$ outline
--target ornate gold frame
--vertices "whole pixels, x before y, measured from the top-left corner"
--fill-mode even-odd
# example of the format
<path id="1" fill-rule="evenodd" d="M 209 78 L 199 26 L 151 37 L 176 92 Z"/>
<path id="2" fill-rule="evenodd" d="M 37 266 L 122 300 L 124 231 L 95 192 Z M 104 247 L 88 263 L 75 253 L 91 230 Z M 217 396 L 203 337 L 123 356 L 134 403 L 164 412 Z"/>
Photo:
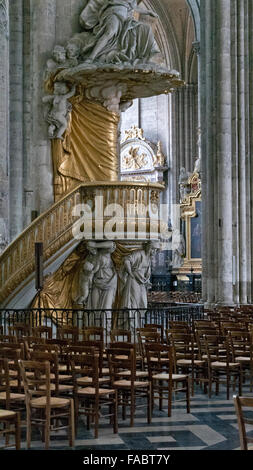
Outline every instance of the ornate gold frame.
<path id="1" fill-rule="evenodd" d="M 202 258 L 191 258 L 191 219 L 196 217 L 196 202 L 201 202 L 201 183 L 198 173 L 194 173 L 189 177 L 188 183 L 191 188 L 191 192 L 183 201 L 180 208 L 181 210 L 181 218 L 185 223 L 186 245 L 186 255 L 184 259 L 184 263 L 181 267 L 177 269 L 178 273 L 183 274 L 190 273 L 193 268 L 193 273 L 198 274 L 202 274 Z"/>

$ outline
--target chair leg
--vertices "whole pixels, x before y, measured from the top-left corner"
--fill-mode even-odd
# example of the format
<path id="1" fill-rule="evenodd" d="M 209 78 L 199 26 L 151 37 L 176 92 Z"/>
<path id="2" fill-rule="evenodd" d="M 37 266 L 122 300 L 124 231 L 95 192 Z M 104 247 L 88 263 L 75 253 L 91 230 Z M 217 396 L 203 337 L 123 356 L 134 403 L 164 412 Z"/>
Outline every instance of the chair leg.
<path id="1" fill-rule="evenodd" d="M 17 412 L 15 420 L 15 442 L 16 450 L 20 450 L 21 431 L 20 430 L 20 416 L 19 412 Z"/>
<path id="2" fill-rule="evenodd" d="M 147 420 L 148 424 L 150 424 L 152 419 L 151 402 L 151 384 L 149 384 L 147 392 Z"/>
<path id="3" fill-rule="evenodd" d="M 230 374 L 228 371 L 227 376 L 226 384 L 227 388 L 227 400 L 229 400 L 230 396 Z"/>
<path id="4" fill-rule="evenodd" d="M 99 421 L 99 406 L 95 404 L 94 407 L 95 405 L 95 432 L 94 430 L 95 439 L 99 438 L 98 437 Z"/>
<path id="5" fill-rule="evenodd" d="M 26 434 L 27 438 L 27 449 L 30 449 L 31 445 L 31 414 L 30 410 L 28 411 L 27 412 L 26 418 L 27 424 L 27 430 Z"/>
<path id="6" fill-rule="evenodd" d="M 74 407 L 74 403 L 73 399 L 70 399 L 69 418 L 69 445 L 70 447 L 74 447 L 75 439 L 75 418 Z"/>
<path id="7" fill-rule="evenodd" d="M 186 401 L 187 409 L 187 413 L 190 413 L 190 379 L 189 377 L 186 381 Z"/>
<path id="8" fill-rule="evenodd" d="M 135 395 L 134 390 L 131 390 L 131 396 L 130 400 L 131 398 L 130 411 L 130 426 L 134 426 L 134 422 L 135 406 Z"/>
<path id="9" fill-rule="evenodd" d="M 116 389 L 115 393 L 114 404 L 114 433 L 117 434 L 118 432 L 118 394 Z"/>
<path id="10" fill-rule="evenodd" d="M 172 405 L 172 387 L 169 382 L 168 389 L 168 417 L 171 417 Z"/>
<path id="11" fill-rule="evenodd" d="M 46 408 L 45 413 L 46 413 L 45 426 L 45 449 L 47 450 L 49 449 L 50 437 L 50 433 L 51 415 L 51 410 L 47 410 Z"/>

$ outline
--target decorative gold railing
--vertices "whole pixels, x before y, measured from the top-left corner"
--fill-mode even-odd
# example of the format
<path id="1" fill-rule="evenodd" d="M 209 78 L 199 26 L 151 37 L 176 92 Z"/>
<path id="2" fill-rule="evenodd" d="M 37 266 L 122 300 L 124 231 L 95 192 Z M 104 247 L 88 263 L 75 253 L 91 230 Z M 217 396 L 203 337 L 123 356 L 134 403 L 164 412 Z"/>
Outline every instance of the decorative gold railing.
<path id="1" fill-rule="evenodd" d="M 34 242 L 43 242 L 44 254 L 44 262 L 48 260 L 58 253 L 62 248 L 74 238 L 72 231 L 73 225 L 77 220 L 77 216 L 73 216 L 73 210 L 76 205 L 83 203 L 94 203 L 96 196 L 103 196 L 104 208 L 110 204 L 120 204 L 124 209 L 124 218 L 123 233 L 126 228 L 126 208 L 128 203 L 135 207 L 138 204 L 143 204 L 148 207 L 153 206 L 159 206 L 160 194 L 164 188 L 161 184 L 121 182 L 109 183 L 88 183 L 80 185 L 56 203 L 48 210 L 31 223 L 27 229 L 23 231 L 21 235 L 10 244 L 0 256 L 0 304 L 26 279 L 33 273 L 35 268 L 34 257 Z"/>

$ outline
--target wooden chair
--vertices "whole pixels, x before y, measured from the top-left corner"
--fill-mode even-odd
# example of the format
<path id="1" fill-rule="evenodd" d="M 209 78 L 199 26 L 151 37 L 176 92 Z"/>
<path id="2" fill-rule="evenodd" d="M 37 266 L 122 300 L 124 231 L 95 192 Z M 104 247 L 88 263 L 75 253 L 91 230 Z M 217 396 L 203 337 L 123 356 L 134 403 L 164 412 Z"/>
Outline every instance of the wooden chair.
<path id="1" fill-rule="evenodd" d="M 48 352 L 37 350 L 31 352 L 30 359 L 32 361 L 39 362 L 37 361 L 43 362 L 48 361 L 50 364 L 50 390 L 54 396 L 60 396 L 60 394 L 66 394 L 73 393 L 73 385 L 65 382 L 72 382 L 72 375 L 60 375 L 59 373 L 58 354 L 55 352 Z M 45 390 L 45 385 L 41 386 L 41 390 Z"/>
<path id="2" fill-rule="evenodd" d="M 163 399 L 166 398 L 168 406 L 168 417 L 171 417 L 172 405 L 172 393 L 183 392 L 186 394 L 186 403 L 187 413 L 190 413 L 190 392 L 189 379 L 188 375 L 180 374 L 173 374 L 173 350 L 172 346 L 155 343 L 147 343 L 145 347 L 146 347 L 149 377 L 151 383 L 152 399 L 152 408 L 153 410 L 155 397 L 159 399 L 159 409 L 162 410 L 163 406 Z M 178 387 L 181 382 L 182 386 Z M 156 392 L 159 394 L 156 396 Z"/>
<path id="3" fill-rule="evenodd" d="M 187 375 L 191 374 L 191 393 L 194 397 L 194 382 L 199 382 L 201 378 L 205 377 L 206 369 L 206 361 L 198 358 L 198 354 L 195 350 L 194 343 L 194 336 L 191 334 L 171 333 L 171 344 L 173 348 L 174 368 L 175 373 L 181 372 Z"/>
<path id="4" fill-rule="evenodd" d="M 11 343 L 16 342 L 16 337 L 13 335 L 7 335 L 1 334 L 0 337 L 0 343 L 4 343 L 4 342 L 8 343 L 13 342 Z"/>
<path id="5" fill-rule="evenodd" d="M 158 324 L 153 323 L 149 324 L 144 324 L 144 328 L 146 329 L 150 328 L 154 328 L 155 330 L 153 331 L 156 331 L 160 333 L 160 342 L 163 342 L 164 340 L 164 328 L 162 324 Z"/>
<path id="6" fill-rule="evenodd" d="M 36 337 L 47 339 L 52 339 L 52 328 L 50 327 L 42 326 L 38 326 L 40 327 L 36 327 L 32 328 L 32 334 Z"/>
<path id="7" fill-rule="evenodd" d="M 88 327 L 83 330 L 84 334 L 84 339 L 87 341 L 93 340 L 100 341 L 104 344 L 104 328 L 102 327 Z"/>
<path id="8" fill-rule="evenodd" d="M 253 446 L 248 446 L 248 443 L 253 443 L 253 438 L 248 436 L 247 436 L 245 424 L 248 424 L 253 425 L 253 419 L 246 418 L 245 416 L 245 412 L 244 407 L 251 407 L 253 412 L 253 397 L 241 397 L 237 395 L 233 397 L 237 418 L 238 423 L 239 431 L 240 444 L 241 450 L 253 450 Z"/>
<path id="9" fill-rule="evenodd" d="M 211 336 L 204 336 L 208 366 L 208 378 L 209 394 L 209 398 L 211 398 L 212 390 L 212 383 L 216 383 L 216 396 L 219 392 L 219 382 L 221 381 L 220 377 L 224 376 L 226 378 L 222 381 L 227 384 L 226 385 L 227 398 L 229 401 L 231 380 L 233 378 L 238 381 L 239 396 L 241 395 L 242 379 L 242 371 L 241 364 L 237 362 L 232 362 L 232 353 L 227 338 L 213 335 Z"/>
<path id="10" fill-rule="evenodd" d="M 4 436 L 5 438 L 5 445 L 0 448 L 13 447 L 13 445 L 9 444 L 9 436 L 10 434 L 14 434 L 15 438 L 15 446 L 16 450 L 20 450 L 21 431 L 20 430 L 20 414 L 21 413 L 8 410 L 4 410 L 0 409 L 0 424 L 1 422 L 4 426 L 4 430 L 0 430 L 0 436 Z"/>
<path id="11" fill-rule="evenodd" d="M 87 429 L 90 429 L 90 420 L 94 421 L 94 432 L 95 438 L 98 438 L 99 424 L 99 419 L 101 415 L 101 409 L 104 405 L 109 406 L 109 414 L 102 416 L 109 417 L 113 422 L 114 433 L 118 433 L 118 422 L 117 418 L 118 408 L 118 400 L 117 391 L 112 388 L 104 388 L 99 379 L 99 358 L 93 349 L 89 354 L 75 354 L 71 359 L 71 365 L 73 377 L 75 409 L 76 422 L 80 414 L 87 416 Z"/>
<path id="12" fill-rule="evenodd" d="M 243 380 L 243 383 L 245 383 L 246 379 L 249 378 L 250 384 L 250 392 L 253 392 L 253 343 L 251 339 L 251 336 L 249 332 L 241 332 L 229 331 L 229 338 L 231 347 L 232 357 L 233 362 L 236 362 L 241 364 Z"/>
<path id="13" fill-rule="evenodd" d="M 136 344 L 129 342 L 114 342 L 109 345 L 110 350 L 111 349 L 126 350 L 134 349 L 134 354 L 136 361 L 136 378 L 140 379 L 148 379 L 149 376 L 147 371 L 143 370 L 138 370 L 138 365 L 140 365 L 140 357 L 139 355 L 138 357 Z M 130 370 L 127 370 L 123 371 L 123 369 L 120 374 L 121 377 L 128 377 L 132 374 Z M 123 359 L 127 359 L 127 355 L 123 354 Z"/>
<path id="14" fill-rule="evenodd" d="M 79 329 L 76 327 L 68 327 L 64 326 L 57 329 L 57 338 L 63 340 L 67 339 L 69 343 L 70 342 L 75 343 L 79 340 Z"/>
<path id="15" fill-rule="evenodd" d="M 30 353 L 33 349 L 35 345 L 39 344 L 43 344 L 45 343 L 45 339 L 38 336 L 27 336 L 20 339 L 20 342 L 24 344 L 24 358 L 25 360 L 29 360 L 30 356 Z"/>
<path id="16" fill-rule="evenodd" d="M 131 343 L 131 332 L 130 330 L 120 329 L 113 329 L 112 331 L 111 329 L 110 337 L 111 343 L 117 342 L 120 341 L 125 341 L 129 343 Z"/>
<path id="17" fill-rule="evenodd" d="M 13 327 L 13 333 L 17 338 L 21 338 L 25 336 L 30 336 L 31 334 L 31 328 L 29 325 L 21 323 L 15 323 Z"/>
<path id="18" fill-rule="evenodd" d="M 118 390 L 119 401 L 119 405 L 122 406 L 122 415 L 124 420 L 126 417 L 126 407 L 130 405 L 130 426 L 134 426 L 134 418 L 137 405 L 137 400 L 143 401 L 145 397 L 146 405 L 140 404 L 138 407 L 146 406 L 147 412 L 147 422 L 151 424 L 151 393 L 149 381 L 140 381 L 136 375 L 136 360 L 134 348 L 125 348 L 120 349 L 116 348 L 108 348 L 107 351 L 109 367 L 110 371 L 111 387 Z M 131 372 L 127 377 L 123 374 L 127 371 Z"/>
<path id="19" fill-rule="evenodd" d="M 15 393 L 22 394 L 24 393 L 22 379 L 19 364 L 19 360 L 24 357 L 23 356 L 20 349 L 2 349 L 1 353 L 1 357 L 7 360 L 8 362 L 8 372 L 10 380 L 9 383 L 10 388 L 11 392 Z"/>
<path id="20" fill-rule="evenodd" d="M 45 449 L 49 449 L 50 439 L 50 430 L 56 431 L 68 428 L 69 434 L 69 446 L 73 448 L 75 439 L 74 408 L 74 403 L 72 398 L 66 398 L 52 397 L 50 387 L 50 364 L 47 360 L 46 362 L 24 361 L 20 360 L 20 366 L 24 384 L 26 400 L 27 428 L 27 448 L 29 449 L 31 445 L 32 426 L 42 427 L 44 433 L 45 445 Z M 51 427 L 54 422 L 58 423 L 58 418 L 61 422 L 66 419 L 69 423 L 65 426 L 61 425 L 55 428 Z M 44 391 L 41 390 L 43 386 Z"/>
<path id="21" fill-rule="evenodd" d="M 142 359 L 142 368 L 144 371 L 147 367 L 147 360 L 146 355 L 145 344 L 151 342 L 159 343 L 161 342 L 161 338 L 160 333 L 155 330 L 155 328 L 149 329 L 144 328 L 140 328 L 138 329 L 137 330 L 137 336 L 139 349 L 139 353 Z"/>
<path id="22" fill-rule="evenodd" d="M 24 407 L 25 400 L 25 395 L 21 393 L 12 393 L 10 385 L 10 377 L 8 360 L 5 358 L 0 358 L 0 404 L 1 408 L 3 407 L 8 410 L 12 410 L 16 411 Z"/>

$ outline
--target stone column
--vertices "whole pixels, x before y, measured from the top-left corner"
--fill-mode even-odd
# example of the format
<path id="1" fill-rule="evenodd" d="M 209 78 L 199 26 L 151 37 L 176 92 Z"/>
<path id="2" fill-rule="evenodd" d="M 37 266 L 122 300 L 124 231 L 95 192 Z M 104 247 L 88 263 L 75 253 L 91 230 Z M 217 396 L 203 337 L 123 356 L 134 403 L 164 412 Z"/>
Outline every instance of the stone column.
<path id="1" fill-rule="evenodd" d="M 178 182 L 180 170 L 182 166 L 189 172 L 193 172 L 195 161 L 197 157 L 197 143 L 198 115 L 197 92 L 197 85 L 189 84 L 176 91 L 172 96 L 172 106 L 171 110 L 173 122 L 172 132 L 173 146 L 174 151 L 173 160 L 173 165 L 176 170 L 176 181 Z M 177 184 L 177 201 L 179 201 L 179 189 Z"/>
<path id="2" fill-rule="evenodd" d="M 9 168 L 10 188 L 9 200 L 10 220 L 10 238 L 12 239 L 19 235 L 23 227 L 23 0 L 12 0 L 10 3 L 10 124 L 9 128 L 10 132 L 10 164 Z"/>
<path id="3" fill-rule="evenodd" d="M 250 107 L 250 88 L 252 76 L 252 61 L 248 50 L 252 45 L 252 2 L 247 0 L 205 0 L 201 6 L 202 35 L 201 40 L 201 90 L 202 156 L 203 212 L 205 216 L 203 227 L 203 242 L 207 248 L 207 258 L 203 260 L 204 264 L 203 275 L 206 288 L 206 300 L 208 304 L 231 305 L 235 303 L 248 303 L 251 299 L 252 269 L 251 265 L 252 247 L 252 212 L 248 211 L 252 204 L 252 167 L 249 161 L 249 157 L 252 144 L 250 133 L 252 126 L 252 111 Z"/>
<path id="4" fill-rule="evenodd" d="M 1 143 L 0 150 L 0 225 L 0 252 L 5 248 L 9 241 L 8 218 L 8 197 L 9 193 L 8 182 L 9 164 L 8 160 L 9 156 L 9 140 L 8 127 L 9 115 L 8 117 L 9 109 L 9 4 L 8 0 L 0 0 L 0 48 L 1 52 L 0 57 L 0 139 Z"/>

